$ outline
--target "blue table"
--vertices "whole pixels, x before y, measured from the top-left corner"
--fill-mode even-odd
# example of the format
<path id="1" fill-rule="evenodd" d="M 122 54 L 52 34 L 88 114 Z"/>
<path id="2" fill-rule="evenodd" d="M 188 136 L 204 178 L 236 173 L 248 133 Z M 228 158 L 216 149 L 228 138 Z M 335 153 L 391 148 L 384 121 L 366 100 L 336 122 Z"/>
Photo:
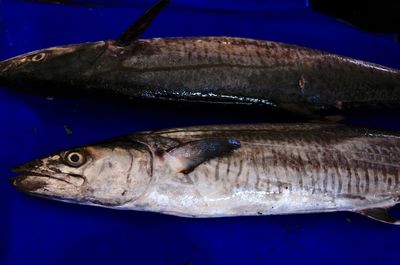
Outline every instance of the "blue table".
<path id="1" fill-rule="evenodd" d="M 279 118 L 268 112 L 251 110 L 238 113 L 224 107 L 197 109 L 178 105 L 170 106 L 154 104 L 137 105 L 128 101 L 118 102 L 105 99 L 92 100 L 88 98 L 69 99 L 40 97 L 0 89 L 0 264 L 14 265 L 21 264 L 273 264 L 392 264 L 400 259 L 400 227 L 386 225 L 352 213 L 342 213 L 209 219 L 188 219 L 149 213 L 122 211 L 68 204 L 36 198 L 19 193 L 7 181 L 12 174 L 11 167 L 44 155 L 64 149 L 142 130 L 194 124 L 275 121 Z M 312 11 L 307 0 L 271 0 L 267 1 L 245 0 L 176 0 L 158 17 L 143 37 L 223 35 L 280 41 L 324 50 L 393 67 L 400 68 L 400 45 L 392 40 L 393 36 L 367 33 L 333 18 Z M 29 51 L 57 45 L 106 39 L 116 37 L 126 29 L 154 1 L 115 1 L 112 7 L 43 4 L 4 0 L 0 3 L 0 60 Z M 378 112 L 365 115 L 355 114 L 344 122 L 348 123 L 400 130 L 400 117 L 398 112 Z M 67 135 L 66 127 L 73 131 Z"/>

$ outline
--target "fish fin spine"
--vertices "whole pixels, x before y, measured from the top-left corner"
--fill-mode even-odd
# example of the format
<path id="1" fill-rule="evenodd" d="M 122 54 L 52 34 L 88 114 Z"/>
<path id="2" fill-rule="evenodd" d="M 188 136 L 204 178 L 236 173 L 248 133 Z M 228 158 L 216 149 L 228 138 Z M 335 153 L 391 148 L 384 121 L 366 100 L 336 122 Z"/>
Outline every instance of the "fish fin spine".
<path id="1" fill-rule="evenodd" d="M 126 46 L 139 38 L 142 33 L 144 33 L 161 11 L 169 4 L 171 0 L 160 0 L 151 7 L 124 32 L 117 40 L 118 45 L 122 46 Z"/>

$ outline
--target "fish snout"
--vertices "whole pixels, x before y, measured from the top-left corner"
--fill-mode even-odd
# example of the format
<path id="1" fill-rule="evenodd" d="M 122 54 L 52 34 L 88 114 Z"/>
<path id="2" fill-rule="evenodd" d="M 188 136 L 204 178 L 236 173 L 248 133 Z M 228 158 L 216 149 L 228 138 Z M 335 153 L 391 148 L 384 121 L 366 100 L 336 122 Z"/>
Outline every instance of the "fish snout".
<path id="1" fill-rule="evenodd" d="M 24 59 L 12 58 L 0 62 L 0 76 L 5 76 L 9 75 L 10 72 L 24 62 Z"/>
<path id="2" fill-rule="evenodd" d="M 22 176 L 13 176 L 15 177 L 10 177 L 9 180 L 9 182 L 12 186 L 17 187 L 18 187 L 19 181 L 20 181 Z"/>
<path id="3" fill-rule="evenodd" d="M 76 189 L 80 188 L 86 181 L 86 177 L 70 172 L 63 172 L 56 168 L 54 168 L 48 165 L 49 161 L 44 164 L 43 160 L 37 159 L 15 167 L 11 170 L 19 176 L 10 178 L 10 183 L 15 187 L 20 190 L 27 192 L 38 192 L 45 187 L 49 189 L 70 186 L 74 187 Z"/>
<path id="4" fill-rule="evenodd" d="M 18 189 L 25 192 L 30 192 L 35 191 L 44 187 L 48 184 L 44 181 L 36 179 L 33 179 L 32 176 L 22 175 L 15 177 L 11 177 L 9 180 L 11 185 L 12 185 Z"/>
<path id="5" fill-rule="evenodd" d="M 26 72 L 24 71 L 22 66 L 27 63 L 27 58 L 19 56 L 12 58 L 0 62 L 0 85 L 5 83 L 7 81 L 17 79 L 17 78 L 20 74 Z"/>
<path id="6" fill-rule="evenodd" d="M 39 160 L 34 160 L 29 162 L 13 167 L 12 170 L 14 173 L 22 175 L 23 174 L 28 173 L 26 172 L 31 172 L 39 168 L 43 163 Z"/>
<path id="7" fill-rule="evenodd" d="M 8 60 L 7 60 L 0 62 L 0 86 L 6 86 L 10 85 L 8 84 L 11 78 L 15 75 L 15 71 L 14 70 L 16 67 L 17 66 L 15 61 L 10 59 Z"/>
<path id="8" fill-rule="evenodd" d="M 15 177 L 11 177 L 9 180 L 11 185 L 12 185 L 18 189 L 27 192 L 36 190 L 41 188 L 45 186 L 47 184 L 43 181 L 42 181 L 32 178 L 33 172 L 39 165 L 38 161 L 32 161 L 12 168 L 12 171 L 17 174 L 19 175 Z"/>
<path id="9" fill-rule="evenodd" d="M 12 69 L 13 64 L 12 62 L 4 61 L 2 62 L 0 62 L 0 75 L 3 75 L 8 72 L 11 67 Z"/>
<path id="10" fill-rule="evenodd" d="M 5 84 L 6 73 L 10 67 L 10 65 L 8 63 L 4 62 L 0 62 L 0 86 L 6 85 Z"/>

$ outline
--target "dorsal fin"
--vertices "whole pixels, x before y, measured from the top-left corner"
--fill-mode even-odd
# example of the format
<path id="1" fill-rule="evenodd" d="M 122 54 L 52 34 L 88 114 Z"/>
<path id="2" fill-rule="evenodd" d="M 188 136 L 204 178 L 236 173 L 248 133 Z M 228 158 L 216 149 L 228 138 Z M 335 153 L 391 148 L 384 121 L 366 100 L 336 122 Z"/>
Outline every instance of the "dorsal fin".
<path id="1" fill-rule="evenodd" d="M 170 0 L 160 0 L 146 11 L 141 17 L 122 34 L 117 40 L 117 41 L 119 45 L 124 46 L 128 45 L 133 41 L 137 39 L 148 27 L 159 13 L 169 4 Z"/>
<path id="2" fill-rule="evenodd" d="M 387 208 L 373 208 L 369 209 L 366 209 L 358 211 L 358 213 L 362 214 L 371 218 L 375 220 L 390 224 L 400 225 L 400 220 L 396 219 L 395 217 L 391 216 Z"/>

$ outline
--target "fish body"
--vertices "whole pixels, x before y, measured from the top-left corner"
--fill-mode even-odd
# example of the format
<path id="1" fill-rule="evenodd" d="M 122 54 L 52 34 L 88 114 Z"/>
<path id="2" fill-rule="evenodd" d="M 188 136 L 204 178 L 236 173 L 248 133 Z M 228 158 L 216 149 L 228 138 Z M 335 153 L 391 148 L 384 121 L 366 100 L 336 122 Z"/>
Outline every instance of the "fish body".
<path id="1" fill-rule="evenodd" d="M 272 105 L 288 109 L 292 107 L 306 107 L 312 110 L 353 108 L 361 106 L 389 106 L 397 103 L 400 98 L 400 74 L 397 70 L 316 50 L 276 42 L 226 37 L 194 37 L 190 38 L 175 38 L 136 40 L 128 46 L 120 46 L 114 40 L 52 48 L 17 57 L 1 63 L 1 77 L 4 85 L 12 87 L 16 85 L 46 89 L 51 93 L 70 93 L 73 88 L 92 93 L 99 93 L 103 92 L 141 98 L 160 98 L 172 100 L 179 100 Z"/>
<path id="2" fill-rule="evenodd" d="M 214 103 L 254 104 L 273 106 L 295 112 L 314 113 L 323 110 L 339 110 L 346 109 L 392 107 L 397 106 L 400 98 L 400 75 L 399 70 L 312 49 L 277 42 L 229 37 L 203 37 L 138 39 L 169 1 L 161 0 L 133 24 L 119 39 L 49 48 L 14 57 L 0 63 L 0 85 L 36 93 L 43 90 L 47 95 L 63 94 L 74 95 L 80 92 L 89 93 L 96 95 L 104 93 L 137 98 L 164 99 L 178 101 L 196 101 Z"/>
<path id="3" fill-rule="evenodd" d="M 22 175 L 12 180 L 13 184 L 20 189 L 31 194 L 76 203 L 131 210 L 149 211 L 188 217 L 210 217 L 291 214 L 319 212 L 348 211 L 358 212 L 388 223 L 399 223 L 387 214 L 386 209 L 398 203 L 400 198 L 399 166 L 400 156 L 400 134 L 362 128 L 353 128 L 342 125 L 309 124 L 241 125 L 194 127 L 139 133 L 94 145 L 73 149 L 36 160 L 14 170 Z"/>

